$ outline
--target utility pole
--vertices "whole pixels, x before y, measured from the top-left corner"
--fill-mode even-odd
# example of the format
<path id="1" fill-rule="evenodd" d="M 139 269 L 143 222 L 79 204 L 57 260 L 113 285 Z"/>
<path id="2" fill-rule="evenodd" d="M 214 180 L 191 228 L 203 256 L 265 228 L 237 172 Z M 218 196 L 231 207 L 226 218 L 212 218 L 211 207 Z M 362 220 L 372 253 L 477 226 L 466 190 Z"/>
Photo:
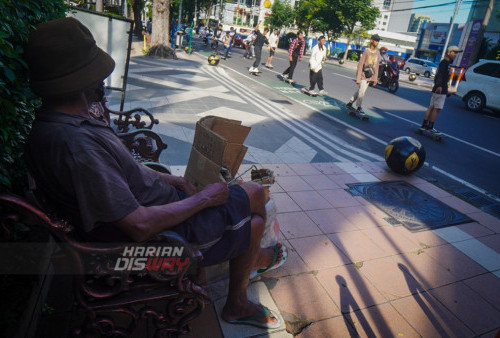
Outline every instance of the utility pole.
<path id="1" fill-rule="evenodd" d="M 446 50 L 448 47 L 448 46 L 452 32 L 454 23 L 455 22 L 455 18 L 458 12 L 460 6 L 462 2 L 462 0 L 457 0 L 453 14 L 452 18 L 451 16 L 450 26 L 446 39 L 445 44 L 443 48 L 443 53 L 442 51 L 441 59 L 443 59 L 444 58 L 446 54 Z"/>
<path id="2" fill-rule="evenodd" d="M 181 23 L 182 9 L 182 4 L 183 0 L 180 0 L 179 7 L 178 23 L 178 25 L 179 27 Z"/>

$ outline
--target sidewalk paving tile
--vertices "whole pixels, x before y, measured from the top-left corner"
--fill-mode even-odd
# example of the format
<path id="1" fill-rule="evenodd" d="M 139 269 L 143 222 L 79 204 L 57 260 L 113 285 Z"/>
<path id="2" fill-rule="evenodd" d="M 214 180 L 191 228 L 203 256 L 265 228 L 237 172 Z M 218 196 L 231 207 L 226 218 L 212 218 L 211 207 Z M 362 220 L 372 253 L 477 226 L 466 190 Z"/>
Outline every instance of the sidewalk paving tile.
<path id="1" fill-rule="evenodd" d="M 362 231 L 353 231 L 351 232 L 345 232 L 328 235 L 328 238 L 353 262 L 360 262 L 387 256 L 387 253 L 379 247 L 371 240 L 369 236 L 364 235 Z"/>
<path id="2" fill-rule="evenodd" d="M 340 186 L 331 180 L 325 175 L 321 174 L 323 175 L 318 175 L 302 176 L 302 179 L 306 182 L 315 190 L 319 190 L 336 189 L 340 188 Z"/>
<path id="3" fill-rule="evenodd" d="M 453 227 L 448 227 L 436 229 L 432 231 L 440 236 L 450 243 L 453 243 L 468 240 L 474 238 L 470 234 L 462 230 L 456 226 L 451 226 Z"/>
<path id="4" fill-rule="evenodd" d="M 348 221 L 342 213 L 336 209 L 330 209 L 316 210 L 306 211 L 307 215 L 315 222 L 322 231 L 326 234 L 348 231 L 354 231 L 358 230 L 353 224 Z"/>
<path id="5" fill-rule="evenodd" d="M 271 196 L 274 200 L 276 204 L 277 209 L 279 213 L 292 212 L 297 211 L 301 211 L 301 209 L 292 199 L 288 194 L 284 193 L 278 193 L 276 194 L 272 194 L 272 196 Z"/>
<path id="6" fill-rule="evenodd" d="M 368 237 L 388 255 L 395 255 L 401 253 L 414 251 L 420 248 L 419 244 L 410 236 L 408 236 L 408 230 L 402 227 L 382 226 L 384 227 L 371 228 L 362 230 L 362 233 Z"/>
<path id="7" fill-rule="evenodd" d="M 337 163 L 337 165 L 347 173 L 350 174 L 366 174 L 367 172 L 364 168 L 357 163 L 343 162 L 339 162 L 341 163 Z"/>
<path id="8" fill-rule="evenodd" d="M 452 312 L 466 325 L 473 330 L 475 334 L 482 334 L 498 327 L 500 312 L 494 308 L 470 288 L 461 282 L 458 282 L 429 291 L 435 297 Z"/>
<path id="9" fill-rule="evenodd" d="M 460 280 L 466 279 L 478 275 L 483 274 L 487 272 L 484 268 L 461 252 L 451 244 L 444 245 L 425 249 L 425 252 L 431 256 L 435 260 L 444 267 L 451 273 Z"/>
<path id="10" fill-rule="evenodd" d="M 466 214 L 473 213 L 481 211 L 480 210 L 468 203 L 454 196 L 449 196 L 447 197 L 441 197 L 440 200 L 442 202 L 457 210 L 458 210 L 462 213 Z"/>
<path id="11" fill-rule="evenodd" d="M 357 228 L 360 229 L 366 229 L 382 227 L 389 226 L 390 224 L 379 216 L 373 209 L 366 206 L 351 206 L 337 209 Z"/>
<path id="12" fill-rule="evenodd" d="M 269 169 L 273 171 L 275 176 L 277 177 L 284 176 L 296 176 L 297 174 L 286 164 L 271 164 L 268 163 L 264 164 L 260 164 L 258 167 Z"/>
<path id="13" fill-rule="evenodd" d="M 318 191 L 333 207 L 338 208 L 355 206 L 359 206 L 361 205 L 351 194 L 344 190 L 345 189 L 339 188 L 341 189 L 323 190 Z"/>
<path id="14" fill-rule="evenodd" d="M 408 233 L 408 237 L 410 237 L 415 243 L 419 243 L 420 247 L 424 248 L 438 246 L 448 244 L 448 242 L 444 239 L 432 231 L 422 231 L 418 232 Z"/>
<path id="15" fill-rule="evenodd" d="M 345 315 L 353 324 L 359 336 L 364 337 L 408 337 L 412 338 L 421 336 L 412 327 L 394 308 L 391 304 L 387 303 L 364 309 Z"/>
<path id="16" fill-rule="evenodd" d="M 410 253 L 392 256 L 392 259 L 397 262 L 399 267 L 402 269 L 418 282 L 417 288 L 414 292 L 431 289 L 455 282 L 458 280 L 458 279 L 422 250 L 416 253 Z"/>
<path id="17" fill-rule="evenodd" d="M 384 296 L 388 300 L 392 300 L 411 295 L 414 292 L 418 289 L 419 284 L 412 276 L 399 266 L 398 262 L 389 257 L 364 262 L 360 270 L 361 273 L 369 279 L 372 283 Z"/>
<path id="18" fill-rule="evenodd" d="M 456 227 L 473 237 L 477 238 L 487 236 L 494 234 L 491 230 L 484 226 L 478 223 L 474 222 L 475 223 L 469 223 L 457 225 Z"/>
<path id="19" fill-rule="evenodd" d="M 500 270 L 500 253 L 497 252 L 481 242 L 475 239 L 454 243 L 455 247 L 478 263 L 487 270 L 492 271 Z"/>
<path id="20" fill-rule="evenodd" d="M 481 275 L 468 279 L 464 280 L 463 283 L 482 296 L 484 300 L 485 300 L 498 310 L 500 311 L 500 279 L 491 273 Z M 500 318 L 498 321 L 498 325 L 500 325 Z"/>
<path id="21" fill-rule="evenodd" d="M 281 231 L 287 239 L 304 237 L 318 235 L 323 234 L 316 224 L 309 218 L 305 212 L 292 212 L 279 214 L 277 215 L 280 226 Z"/>
<path id="22" fill-rule="evenodd" d="M 311 175 L 318 175 L 322 173 L 314 166 L 310 163 L 293 163 L 287 165 L 297 174 L 302 176 Z"/>
<path id="23" fill-rule="evenodd" d="M 362 168 L 366 170 L 369 173 L 378 173 L 387 171 L 387 164 L 384 162 L 358 162 L 357 165 Z"/>
<path id="24" fill-rule="evenodd" d="M 339 306 L 342 313 L 347 313 L 372 306 L 378 304 L 385 303 L 386 299 L 371 283 L 368 279 L 361 274 L 354 264 L 350 264 L 330 269 L 322 270 L 318 273 L 316 277 L 336 304 Z"/>
<path id="25" fill-rule="evenodd" d="M 279 279 L 275 286 L 270 289 L 270 293 L 275 300 L 279 310 L 283 313 L 288 313 L 294 315 L 302 320 L 306 320 L 315 321 L 340 315 L 340 311 L 338 307 L 330 298 L 319 282 L 315 278 L 312 274 L 302 274 L 297 276 L 290 276 Z"/>
<path id="26" fill-rule="evenodd" d="M 482 211 L 479 212 L 469 213 L 466 215 L 477 221 L 482 225 L 488 228 L 494 232 L 496 233 L 500 233 L 500 219 L 493 216 Z"/>
<path id="27" fill-rule="evenodd" d="M 448 192 L 428 182 L 426 182 L 422 183 L 414 184 L 414 186 L 432 196 L 438 199 L 445 197 L 451 196 L 452 195 Z"/>
<path id="28" fill-rule="evenodd" d="M 285 177 L 280 177 L 276 179 L 276 182 L 280 185 L 283 190 L 287 192 L 302 191 L 309 191 L 314 189 L 304 180 L 299 176 L 283 176 Z"/>
<path id="29" fill-rule="evenodd" d="M 500 234 L 496 234 L 494 235 L 480 238 L 479 241 L 485 244 L 492 249 L 499 253 L 500 253 Z"/>
<path id="30" fill-rule="evenodd" d="M 344 170 L 339 167 L 334 163 L 312 163 L 312 165 L 322 173 L 326 175 L 343 174 L 345 173 Z"/>
<path id="31" fill-rule="evenodd" d="M 338 185 L 343 189 L 345 189 L 349 187 L 345 184 L 352 183 L 356 183 L 358 182 L 356 178 L 349 174 L 344 173 L 340 174 L 327 175 L 327 177 Z"/>
<path id="32" fill-rule="evenodd" d="M 316 191 L 299 191 L 297 192 L 288 192 L 289 196 L 297 203 L 302 210 L 306 211 L 310 210 L 325 209 L 331 208 L 331 204 Z"/>
<path id="33" fill-rule="evenodd" d="M 308 326 L 300 333 L 295 337 L 300 338 L 316 338 L 320 337 L 325 338 L 348 337 L 355 337 L 357 336 L 356 332 L 349 322 L 345 320 L 344 316 L 338 316 L 336 317 L 315 322 Z"/>
<path id="34" fill-rule="evenodd" d="M 319 270 L 327 268 L 330 268 L 350 263 L 350 261 L 337 247 L 333 245 L 329 238 L 324 235 L 319 236 L 315 236 L 298 239 L 291 239 L 290 242 L 300 256 L 311 270 Z"/>
<path id="35" fill-rule="evenodd" d="M 428 292 L 420 292 L 411 296 L 398 299 L 391 302 L 392 306 L 403 316 L 422 337 L 470 337 L 474 336 L 473 332 L 459 320 L 453 314 Z"/>

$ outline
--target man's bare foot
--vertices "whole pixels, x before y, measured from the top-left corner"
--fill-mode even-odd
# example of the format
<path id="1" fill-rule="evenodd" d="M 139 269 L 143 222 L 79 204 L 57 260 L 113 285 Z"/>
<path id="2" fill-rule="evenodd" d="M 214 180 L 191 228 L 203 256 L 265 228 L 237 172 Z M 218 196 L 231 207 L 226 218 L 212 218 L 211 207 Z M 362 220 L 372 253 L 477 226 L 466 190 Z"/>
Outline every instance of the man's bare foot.
<path id="1" fill-rule="evenodd" d="M 272 262 L 274 255 L 274 250 L 271 248 L 261 248 L 259 254 L 259 256 L 256 263 L 254 267 L 254 269 L 264 269 L 268 267 Z M 281 260 L 283 256 L 283 252 L 282 245 L 281 243 L 277 243 L 276 246 L 279 250 L 279 252 L 278 256 L 277 256 L 274 264 L 278 264 Z"/>
<path id="2" fill-rule="evenodd" d="M 221 316 L 226 321 L 233 324 L 243 324 L 252 325 L 264 328 L 278 328 L 281 324 L 280 320 L 268 309 L 260 304 L 256 304 L 247 300 L 242 304 L 237 304 L 229 305 L 227 302 L 224 307 Z"/>

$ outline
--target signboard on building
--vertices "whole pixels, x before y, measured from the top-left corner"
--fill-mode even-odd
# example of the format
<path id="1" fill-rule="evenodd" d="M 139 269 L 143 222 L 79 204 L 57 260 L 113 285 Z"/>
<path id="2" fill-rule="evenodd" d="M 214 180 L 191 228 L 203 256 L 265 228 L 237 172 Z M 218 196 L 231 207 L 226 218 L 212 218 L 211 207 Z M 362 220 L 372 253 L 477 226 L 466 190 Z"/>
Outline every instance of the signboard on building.
<path id="1" fill-rule="evenodd" d="M 467 41 L 463 47 L 464 51 L 461 58 L 459 67 L 468 67 L 475 50 L 477 43 L 480 43 L 479 38 L 480 33 L 483 19 L 476 19 L 471 22 L 467 28 Z"/>

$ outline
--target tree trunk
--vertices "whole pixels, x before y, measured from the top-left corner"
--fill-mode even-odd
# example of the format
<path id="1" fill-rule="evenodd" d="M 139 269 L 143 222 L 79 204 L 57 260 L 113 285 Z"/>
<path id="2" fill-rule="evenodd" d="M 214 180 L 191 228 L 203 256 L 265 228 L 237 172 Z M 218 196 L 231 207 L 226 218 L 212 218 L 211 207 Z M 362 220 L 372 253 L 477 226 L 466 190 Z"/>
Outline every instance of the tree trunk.
<path id="1" fill-rule="evenodd" d="M 171 0 L 154 0 L 153 3 L 152 34 L 151 39 L 151 48 L 148 53 L 148 56 L 152 56 L 177 59 L 175 52 L 169 45 L 170 25 L 170 12 L 169 14 Z"/>
<path id="2" fill-rule="evenodd" d="M 347 39 L 347 43 L 345 51 L 343 58 L 343 59 L 344 64 L 346 60 L 347 59 L 349 47 L 351 43 L 352 40 L 350 36 L 348 36 Z"/>
<path id="3" fill-rule="evenodd" d="M 132 8 L 134 24 L 134 33 L 137 37 L 142 38 L 142 30 L 143 32 L 142 25 L 142 21 L 141 19 L 142 11 L 144 7 L 144 0 L 133 0 L 132 4 Z"/>

